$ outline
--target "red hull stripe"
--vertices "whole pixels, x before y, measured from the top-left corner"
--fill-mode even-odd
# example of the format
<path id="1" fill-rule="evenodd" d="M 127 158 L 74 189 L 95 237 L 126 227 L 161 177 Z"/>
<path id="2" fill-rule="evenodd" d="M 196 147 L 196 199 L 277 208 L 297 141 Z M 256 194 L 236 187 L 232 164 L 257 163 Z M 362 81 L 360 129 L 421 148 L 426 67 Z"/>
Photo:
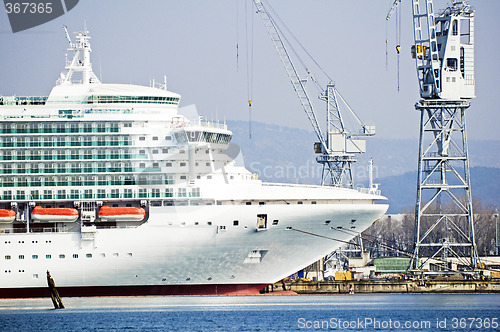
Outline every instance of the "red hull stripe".
<path id="1" fill-rule="evenodd" d="M 221 284 L 217 285 L 213 284 L 211 285 L 162 285 L 140 286 L 99 286 L 77 287 L 56 287 L 61 297 L 80 297 L 103 296 L 139 296 L 158 295 L 162 296 L 175 295 L 259 295 L 259 291 L 269 284 Z M 38 288 L 0 288 L 0 298 L 27 298 L 50 297 L 50 293 L 48 287 Z"/>

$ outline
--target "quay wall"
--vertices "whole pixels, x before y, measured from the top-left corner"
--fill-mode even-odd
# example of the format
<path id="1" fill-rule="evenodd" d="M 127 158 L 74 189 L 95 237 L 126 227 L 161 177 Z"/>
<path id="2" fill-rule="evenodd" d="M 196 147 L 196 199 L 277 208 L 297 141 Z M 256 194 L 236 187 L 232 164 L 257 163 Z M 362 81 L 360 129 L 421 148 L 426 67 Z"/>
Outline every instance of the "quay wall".
<path id="1" fill-rule="evenodd" d="M 403 280 L 372 280 L 328 281 L 302 281 L 286 282 L 287 289 L 300 294 L 320 294 L 377 293 L 500 293 L 500 280 L 491 280 L 487 281 L 475 280 Z M 268 287 L 269 292 L 275 292 L 284 291 L 281 282 Z"/>

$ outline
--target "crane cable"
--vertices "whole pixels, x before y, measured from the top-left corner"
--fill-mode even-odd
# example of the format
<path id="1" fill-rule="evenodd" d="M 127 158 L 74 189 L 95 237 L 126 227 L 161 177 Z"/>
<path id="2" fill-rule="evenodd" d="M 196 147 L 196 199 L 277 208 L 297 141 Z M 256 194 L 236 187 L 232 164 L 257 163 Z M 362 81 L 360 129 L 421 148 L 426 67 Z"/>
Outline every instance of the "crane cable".
<path id="1" fill-rule="evenodd" d="M 344 229 L 335 229 L 348 235 L 352 236 L 356 235 L 361 237 L 361 239 L 365 240 L 374 244 L 377 244 L 388 249 L 394 250 L 395 251 L 413 258 L 414 254 L 394 247 L 392 247 L 384 243 L 380 243 L 380 239 L 375 236 L 367 234 L 363 234 L 360 232 Z M 441 263 L 447 263 L 447 262 L 438 258 L 434 257 L 433 259 Z M 488 270 L 493 271 L 500 271 L 500 270 L 487 267 L 482 268 Z M 460 257 L 459 259 L 460 263 L 464 265 L 468 265 L 468 263 L 464 261 L 460 261 Z M 388 242 L 386 239 L 380 238 L 382 240 L 387 243 Z M 370 237 L 374 239 L 372 240 L 368 239 L 367 237 Z"/>
<path id="2" fill-rule="evenodd" d="M 398 5 L 396 9 L 396 42 L 397 62 L 397 83 L 398 93 L 400 90 L 400 52 L 401 48 L 400 44 L 401 40 L 401 11 Z"/>
<path id="3" fill-rule="evenodd" d="M 248 19 L 248 6 L 246 1 L 245 3 L 245 24 L 246 46 L 246 62 L 247 66 L 246 70 L 247 74 L 247 93 L 248 101 L 249 123 L 249 136 L 250 140 L 252 137 L 251 133 L 252 129 L 252 111 L 253 79 L 253 14 L 250 10 L 250 18 L 251 16 L 250 25 L 250 36 L 249 38 Z M 249 6 L 252 6 L 251 2 Z"/>
<path id="4" fill-rule="evenodd" d="M 300 41 L 285 23 L 271 5 L 268 0 L 266 4 L 272 13 L 272 16 L 268 13 L 280 35 L 286 43 L 309 76 L 314 83 L 319 94 L 325 91 L 323 87 L 312 74 L 309 68 L 293 46 L 293 45 L 287 37 L 287 34 L 291 36 L 291 37 L 307 56 L 325 76 L 329 82 L 333 82 L 333 80 L 323 68 L 308 51 Z M 355 118 L 359 124 L 363 126 L 362 122 L 352 108 L 346 101 L 340 93 L 340 92 L 335 86 L 335 90 L 344 104 Z M 284 30 L 288 33 L 284 34 Z M 281 29 L 282 26 L 285 30 Z"/>
<path id="5" fill-rule="evenodd" d="M 357 235 L 363 240 L 377 244 L 387 249 L 389 249 L 402 254 L 411 258 L 414 258 L 414 253 L 412 253 L 381 243 L 373 236 L 372 236 L 375 240 L 366 239 L 366 235 L 362 236 L 362 233 L 358 232 L 341 229 L 331 228 L 332 230 L 339 231 L 343 233 L 348 235 L 353 236 L 352 232 Z M 291 230 L 305 234 L 322 238 L 347 244 L 355 245 L 356 247 L 361 245 L 354 243 L 350 241 L 342 240 L 337 238 L 325 236 L 323 235 L 310 232 L 294 228 L 288 228 Z M 492 268 L 487 267 L 483 267 L 483 269 L 493 271 L 499 271 Z M 447 263 L 447 262 L 434 257 L 433 259 L 439 262 L 443 263 Z M 452 269 L 445 266 L 444 268 L 450 271 Z"/>
<path id="6" fill-rule="evenodd" d="M 385 48 L 385 57 L 386 73 L 388 70 L 388 22 L 386 19 L 386 31 Z"/>
<path id="7" fill-rule="evenodd" d="M 293 46 L 291 42 L 288 40 L 287 36 L 281 28 L 282 25 L 286 31 L 297 44 L 310 59 L 317 67 L 326 77 L 330 81 L 334 81 L 328 74 L 307 50 L 297 37 L 292 32 L 274 9 L 268 1 L 267 6 L 272 12 L 273 17 L 270 16 L 280 34 L 286 42 L 289 47 L 295 55 L 295 56 L 302 65 L 304 69 L 318 88 L 322 91 L 322 86 L 312 75 L 310 70 Z M 276 20 L 273 18 L 276 17 Z"/>
<path id="8" fill-rule="evenodd" d="M 236 1 L 236 72 L 240 71 L 239 70 L 239 8 L 238 1 Z"/>

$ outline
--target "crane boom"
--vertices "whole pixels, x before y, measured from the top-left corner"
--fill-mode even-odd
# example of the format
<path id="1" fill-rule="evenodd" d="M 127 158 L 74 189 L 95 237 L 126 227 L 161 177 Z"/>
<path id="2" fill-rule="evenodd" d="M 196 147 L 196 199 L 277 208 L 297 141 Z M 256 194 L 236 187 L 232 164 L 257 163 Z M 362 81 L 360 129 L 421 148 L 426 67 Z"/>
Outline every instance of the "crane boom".
<path id="1" fill-rule="evenodd" d="M 305 80 L 301 79 L 282 40 L 286 40 L 277 24 L 268 12 L 261 0 L 253 0 L 258 13 L 262 19 L 288 75 L 293 87 L 310 122 L 320 142 L 315 143 L 315 151 L 318 155 L 316 161 L 323 166 L 321 185 L 326 185 L 329 177 L 331 186 L 354 188 L 352 173 L 352 163 L 356 161 L 358 154 L 365 152 L 366 145 L 364 140 L 353 138 L 357 136 L 370 136 L 374 134 L 374 126 L 368 126 L 363 124 L 338 92 L 332 82 L 328 83 L 324 92 L 320 94 L 319 99 L 326 102 L 326 133 L 322 131 L 317 119 L 316 113 L 307 92 L 305 85 Z M 362 132 L 355 134 L 350 132 L 345 128 L 337 97 L 341 99 L 348 108 L 362 128 Z M 309 69 L 306 68 L 307 74 L 310 74 Z"/>
<path id="2" fill-rule="evenodd" d="M 310 99 L 304 86 L 304 81 L 300 79 L 298 74 L 284 45 L 275 23 L 273 19 L 269 15 L 265 9 L 261 0 L 253 0 L 258 13 L 262 19 L 278 53 L 288 75 L 294 89 L 319 140 L 326 150 L 327 146 L 312 105 Z"/>
<path id="3" fill-rule="evenodd" d="M 386 20 L 389 21 L 397 7 L 401 2 L 403 0 L 394 0 L 393 4 L 392 4 L 390 9 L 386 17 Z"/>

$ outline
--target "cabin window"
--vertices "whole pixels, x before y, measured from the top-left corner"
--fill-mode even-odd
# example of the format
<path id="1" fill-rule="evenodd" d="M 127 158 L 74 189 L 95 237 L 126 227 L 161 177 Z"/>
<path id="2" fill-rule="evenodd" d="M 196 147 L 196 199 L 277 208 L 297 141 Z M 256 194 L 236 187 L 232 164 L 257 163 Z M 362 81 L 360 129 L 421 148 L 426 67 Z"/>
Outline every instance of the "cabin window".
<path id="1" fill-rule="evenodd" d="M 458 59 L 456 58 L 447 58 L 447 69 L 450 71 L 457 71 L 458 67 Z"/>
<path id="2" fill-rule="evenodd" d="M 458 22 L 457 20 L 453 20 L 452 25 L 452 35 L 457 36 L 458 34 Z"/>
<path id="3" fill-rule="evenodd" d="M 32 255 L 32 259 L 38 259 L 38 255 Z"/>
<path id="4" fill-rule="evenodd" d="M 180 165 L 181 167 L 186 166 L 186 163 L 185 162 L 181 162 Z"/>
<path id="5" fill-rule="evenodd" d="M 9 255 L 5 255 L 5 259 L 8 260 L 12 259 L 11 258 L 11 256 Z"/>
<path id="6" fill-rule="evenodd" d="M 64 259 L 65 257 L 65 255 L 64 254 L 60 254 L 59 257 L 60 259 Z"/>
<path id="7" fill-rule="evenodd" d="M 46 257 L 46 259 L 51 259 L 51 255 L 49 254 L 47 254 Z"/>
<path id="8" fill-rule="evenodd" d="M 141 141 L 145 141 L 146 138 L 144 136 L 140 136 L 142 137 L 139 137 L 140 142 Z"/>
<path id="9" fill-rule="evenodd" d="M 152 154 L 153 152 L 153 154 L 157 154 L 160 152 L 157 150 L 153 150 Z"/>
<path id="10" fill-rule="evenodd" d="M 167 141 L 172 139 L 171 136 L 167 136 L 166 135 L 165 140 L 167 140 Z"/>
<path id="11" fill-rule="evenodd" d="M 470 20 L 468 19 L 461 19 L 460 22 L 460 43 L 465 44 L 470 44 Z"/>
<path id="12" fill-rule="evenodd" d="M 20 259 L 24 259 L 24 255 L 19 255 L 18 258 Z"/>
<path id="13" fill-rule="evenodd" d="M 166 167 L 172 167 L 172 163 L 171 162 L 167 162 L 166 165 Z"/>
<path id="14" fill-rule="evenodd" d="M 272 225 L 274 226 L 278 225 L 279 221 L 280 220 L 273 220 Z"/>
<path id="15" fill-rule="evenodd" d="M 86 258 L 92 258 L 92 254 L 91 253 L 87 253 L 86 256 Z"/>
<path id="16" fill-rule="evenodd" d="M 78 258 L 78 254 L 73 254 L 73 258 Z"/>
<path id="17" fill-rule="evenodd" d="M 239 225 L 239 221 L 238 220 L 234 220 L 233 222 L 233 226 L 238 226 Z"/>
<path id="18" fill-rule="evenodd" d="M 157 136 L 153 136 L 152 139 L 153 141 L 157 141 L 158 139 L 158 137 Z"/>

